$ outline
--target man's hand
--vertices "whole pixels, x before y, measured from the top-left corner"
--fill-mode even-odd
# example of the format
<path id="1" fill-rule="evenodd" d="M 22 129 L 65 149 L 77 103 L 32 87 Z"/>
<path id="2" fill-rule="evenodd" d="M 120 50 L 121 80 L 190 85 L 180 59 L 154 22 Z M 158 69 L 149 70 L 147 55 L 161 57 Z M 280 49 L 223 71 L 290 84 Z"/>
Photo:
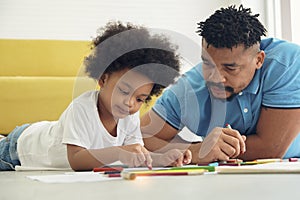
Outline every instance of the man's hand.
<path id="1" fill-rule="evenodd" d="M 231 158 L 235 158 L 241 154 L 245 153 L 246 149 L 245 141 L 246 137 L 241 135 L 238 131 L 233 129 L 216 127 L 207 136 L 202 143 L 195 144 L 191 147 L 193 158 L 192 162 L 195 163 L 207 162 L 211 162 L 219 160 L 228 160 Z"/>
<path id="2" fill-rule="evenodd" d="M 152 167 L 152 159 L 148 150 L 141 145 L 139 144 L 133 144 L 129 145 L 123 146 L 118 147 L 120 148 L 119 153 L 119 160 L 126 165 L 127 165 L 130 167 L 147 166 L 150 170 Z"/>

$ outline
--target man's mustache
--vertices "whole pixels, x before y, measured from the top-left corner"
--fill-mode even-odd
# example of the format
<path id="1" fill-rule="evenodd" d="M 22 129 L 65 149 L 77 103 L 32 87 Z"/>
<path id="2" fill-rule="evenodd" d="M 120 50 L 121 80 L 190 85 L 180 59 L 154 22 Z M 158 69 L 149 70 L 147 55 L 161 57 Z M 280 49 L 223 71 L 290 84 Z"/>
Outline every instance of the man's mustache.
<path id="1" fill-rule="evenodd" d="M 220 89 L 220 90 L 224 90 L 231 93 L 234 93 L 234 89 L 232 87 L 228 86 L 223 87 L 225 86 L 224 85 L 220 83 L 208 82 L 207 80 L 206 85 L 208 87 L 216 87 Z"/>

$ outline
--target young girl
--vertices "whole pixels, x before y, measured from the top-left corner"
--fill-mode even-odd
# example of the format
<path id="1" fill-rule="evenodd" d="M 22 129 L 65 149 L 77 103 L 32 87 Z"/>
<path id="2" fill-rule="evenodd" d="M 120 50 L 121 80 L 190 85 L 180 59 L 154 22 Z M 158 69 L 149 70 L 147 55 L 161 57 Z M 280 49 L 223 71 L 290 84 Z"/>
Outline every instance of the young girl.
<path id="1" fill-rule="evenodd" d="M 88 91 L 73 100 L 57 121 L 45 121 L 24 125 L 16 128 L 5 138 L 0 141 L 0 170 L 14 170 L 16 165 L 34 168 L 71 168 L 75 170 L 88 170 L 119 161 L 131 167 L 142 166 L 160 166 L 188 164 L 192 158 L 189 151 L 184 152 L 174 149 L 164 154 L 149 153 L 143 146 L 143 142 L 140 130 L 139 111 L 142 104 L 149 101 L 153 95 L 159 95 L 164 87 L 172 83 L 179 73 L 179 56 L 174 52 L 178 49 L 170 43 L 167 38 L 161 35 L 151 35 L 146 28 L 129 24 L 125 25 L 119 22 L 112 22 L 107 24 L 93 41 L 93 51 L 84 61 L 88 76 L 97 80 L 101 90 Z"/>

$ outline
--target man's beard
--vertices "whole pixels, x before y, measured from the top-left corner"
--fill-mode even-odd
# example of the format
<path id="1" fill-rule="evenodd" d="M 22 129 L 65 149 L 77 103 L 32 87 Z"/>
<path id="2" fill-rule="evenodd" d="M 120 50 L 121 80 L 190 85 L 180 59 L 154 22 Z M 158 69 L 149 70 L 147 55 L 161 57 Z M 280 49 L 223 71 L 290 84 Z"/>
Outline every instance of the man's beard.
<path id="1" fill-rule="evenodd" d="M 235 93 L 233 88 L 228 86 L 223 87 L 225 86 L 224 85 L 220 83 L 216 83 L 207 81 L 206 83 L 206 87 L 207 87 L 214 98 L 216 98 L 212 93 L 210 90 L 210 87 L 216 87 L 220 89 L 221 90 L 227 91 L 228 92 L 232 94 L 230 96 L 223 99 L 222 98 L 218 98 L 219 99 L 223 100 L 230 101 L 238 94 L 236 93 Z"/>

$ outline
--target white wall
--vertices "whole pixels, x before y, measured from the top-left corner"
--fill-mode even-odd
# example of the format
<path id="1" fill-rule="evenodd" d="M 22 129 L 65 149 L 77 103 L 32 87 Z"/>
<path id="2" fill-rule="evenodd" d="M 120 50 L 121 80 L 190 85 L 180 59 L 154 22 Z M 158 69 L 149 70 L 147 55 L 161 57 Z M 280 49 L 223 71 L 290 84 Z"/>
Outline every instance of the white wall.
<path id="1" fill-rule="evenodd" d="M 47 39 L 70 40 L 91 40 L 95 35 L 98 28 L 104 25 L 110 20 L 120 20 L 124 22 L 128 21 L 137 24 L 141 24 L 153 29 L 166 29 L 173 32 L 169 34 L 173 42 L 176 42 L 180 47 L 179 51 L 183 58 L 183 72 L 187 70 L 200 61 L 200 38 L 196 32 L 197 28 L 197 22 L 205 20 L 209 16 L 218 8 L 232 4 L 232 1 L 216 0 L 151 0 L 59 0 L 0 0 L 0 38 L 11 39 Z M 177 38 L 173 39 L 175 33 Z M 178 37 L 177 33 L 181 34 Z"/>
<path id="2" fill-rule="evenodd" d="M 162 28 L 177 31 L 189 37 L 197 42 L 199 38 L 195 32 L 197 22 L 204 20 L 217 9 L 222 6 L 244 3 L 245 5 L 253 7 L 254 11 L 260 12 L 264 15 L 261 4 L 261 0 L 242 1 L 234 0 L 183 0 L 123 0 L 30 0 L 0 0 L 0 38 L 42 39 L 90 40 L 94 36 L 97 28 L 104 25 L 109 20 L 115 20 L 130 21 L 134 23 L 142 24 L 154 28 Z"/>
<path id="3" fill-rule="evenodd" d="M 98 28 L 104 25 L 110 20 L 119 20 L 144 25 L 150 28 L 172 30 L 171 39 L 178 44 L 181 49 L 179 51 L 184 58 L 183 64 L 184 64 L 183 72 L 187 70 L 200 61 L 200 38 L 196 32 L 197 28 L 197 22 L 204 20 L 212 14 L 215 10 L 225 6 L 243 3 L 245 6 L 253 8 L 254 13 L 261 13 L 261 20 L 264 21 L 264 11 L 260 0 L 185 0 L 87 0 L 0 0 L 0 38 L 11 39 L 47 39 L 70 40 L 91 40 L 95 35 Z M 174 33 L 179 33 L 182 35 L 173 40 Z"/>
<path id="4" fill-rule="evenodd" d="M 300 1 L 298 0 L 291 0 L 291 6 L 290 4 L 291 12 L 291 17 L 292 37 L 292 41 L 300 45 L 300 25 L 298 21 L 298 17 L 300 18 L 299 10 L 300 6 Z"/>
<path id="5" fill-rule="evenodd" d="M 259 14 L 259 19 L 265 27 L 269 25 L 266 23 L 266 15 L 265 11 L 266 6 L 266 2 L 270 0 L 233 0 L 230 2 L 237 5 L 242 4 L 245 6 L 243 7 L 251 8 L 253 14 Z"/>
<path id="6" fill-rule="evenodd" d="M 164 28 L 179 32 L 186 35 L 197 42 L 199 38 L 195 32 L 197 22 L 203 20 L 219 7 L 228 5 L 221 0 L 212 0 L 208 1 L 204 0 L 144 0 L 67 0 L 0 0 L 0 38 L 42 39 L 56 39 L 79 40 L 90 40 L 95 34 L 97 28 L 104 25 L 109 20 L 117 20 L 128 21 L 148 26 L 152 28 Z"/>

